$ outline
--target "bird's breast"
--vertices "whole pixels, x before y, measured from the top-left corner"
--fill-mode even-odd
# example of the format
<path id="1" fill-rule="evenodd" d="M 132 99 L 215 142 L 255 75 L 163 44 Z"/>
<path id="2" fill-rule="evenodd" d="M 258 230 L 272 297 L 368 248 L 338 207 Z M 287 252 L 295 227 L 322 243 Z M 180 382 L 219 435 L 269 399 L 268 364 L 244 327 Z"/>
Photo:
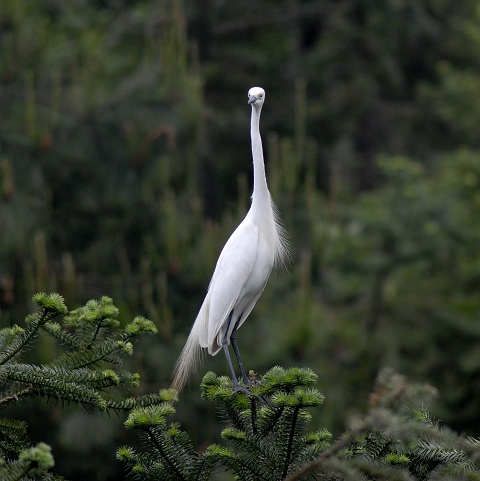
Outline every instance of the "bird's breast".
<path id="1" fill-rule="evenodd" d="M 274 262 L 274 251 L 271 245 L 271 243 L 260 234 L 258 240 L 255 259 L 248 279 L 245 285 L 240 297 L 244 296 L 250 298 L 263 290 L 272 270 Z"/>

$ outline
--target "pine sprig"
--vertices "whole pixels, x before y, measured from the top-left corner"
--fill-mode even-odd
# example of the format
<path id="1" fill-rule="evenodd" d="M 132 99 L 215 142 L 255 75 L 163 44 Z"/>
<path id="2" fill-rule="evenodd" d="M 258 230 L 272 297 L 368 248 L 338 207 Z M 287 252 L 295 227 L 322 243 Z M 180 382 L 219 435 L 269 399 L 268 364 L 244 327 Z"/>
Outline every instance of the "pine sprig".
<path id="1" fill-rule="evenodd" d="M 201 385 L 203 399 L 215 402 L 227 425 L 221 434 L 226 446 L 214 444 L 202 452 L 197 451 L 188 435 L 170 417 L 175 414 L 176 391 L 167 390 L 137 397 L 121 395 L 123 389 L 139 386 L 139 375 L 123 369 L 123 359 L 133 353 L 133 343 L 138 336 L 157 332 L 155 326 L 147 319 L 138 317 L 121 329 L 117 310 L 110 298 L 104 297 L 68 313 L 60 295 L 40 293 L 33 297 L 38 311 L 28 316 L 24 327 L 16 326 L 0 329 L 0 382 L 3 394 L 0 398 L 0 409 L 34 396 L 91 406 L 98 410 L 129 411 L 124 427 L 138 430 L 148 450 L 137 452 L 128 446 L 117 450 L 117 458 L 124 462 L 133 476 L 140 480 L 208 481 L 217 469 L 229 470 L 240 481 L 289 481 L 315 479 L 335 481 L 364 479 L 393 481 L 480 480 L 480 440 L 462 437 L 433 421 L 425 407 L 437 393 L 431 386 L 408 383 L 404 377 L 390 370 L 384 370 L 379 375 L 375 392 L 370 396 L 370 410 L 367 416 L 333 444 L 328 430 L 308 431 L 313 410 L 322 406 L 325 397 L 314 387 L 317 377 L 310 369 L 274 367 L 259 380 L 251 376 L 250 393 L 234 392 L 231 378 L 207 372 Z M 8 480 L 56 480 L 50 471 L 54 461 L 47 445 L 32 446 L 23 422 L 0 418 L 0 478 Z M 36 339 L 41 330 L 57 342 L 63 352 L 49 364 L 38 365 L 19 362 L 22 354 Z"/>
<path id="2" fill-rule="evenodd" d="M 432 421 L 424 407 L 426 401 L 431 399 L 435 392 L 432 386 L 408 383 L 405 377 L 387 369 L 381 372 L 377 380 L 377 388 L 370 397 L 371 409 L 365 419 L 317 457 L 315 461 L 304 466 L 287 478 L 287 481 L 301 480 L 306 472 L 316 472 L 328 479 L 359 479 L 424 481 L 443 480 L 480 479 L 480 470 L 478 464 L 480 453 L 480 442 L 469 438 L 465 439 L 446 428 L 440 428 L 438 424 Z"/>
<path id="3" fill-rule="evenodd" d="M 208 480 L 217 462 L 217 458 L 208 450 L 204 453 L 200 453 L 195 450 L 189 437 L 182 431 L 177 423 L 167 423 L 167 417 L 175 413 L 172 403 L 175 393 L 168 390 L 164 391 L 165 401 L 158 405 L 145 408 L 141 407 L 134 408 L 129 415 L 125 423 L 126 429 L 140 429 L 142 439 L 153 449 L 146 453 L 138 453 L 130 447 L 123 447 L 117 450 L 117 459 L 122 460 L 128 467 L 133 476 L 148 479 L 161 479 L 167 481 L 173 481 Z"/>
<path id="4" fill-rule="evenodd" d="M 201 383 L 202 397 L 215 402 L 228 426 L 220 433 L 229 446 L 212 445 L 203 452 L 195 451 L 189 437 L 175 423 L 167 424 L 167 418 L 175 412 L 170 403 L 155 408 L 134 408 L 125 423 L 125 427 L 139 429 L 150 447 L 148 453 L 137 453 L 132 448 L 124 447 L 117 452 L 117 457 L 125 462 L 134 476 L 141 479 L 191 480 L 207 479 L 217 466 L 232 472 L 239 480 L 258 481 L 272 481 L 284 479 L 285 475 L 304 463 L 313 459 L 329 446 L 330 434 L 325 430 L 309 433 L 307 429 L 311 416 L 307 409 L 320 406 L 324 399 L 323 394 L 311 387 L 317 378 L 309 369 L 294 368 L 287 370 L 277 367 L 270 371 L 259 381 L 250 386 L 252 395 L 234 391 L 232 380 L 224 376 L 217 376 L 211 372 L 206 374 Z"/>
<path id="5" fill-rule="evenodd" d="M 57 294 L 38 293 L 33 298 L 38 311 L 27 316 L 24 328 L 17 326 L 0 329 L 0 385 L 3 393 L 0 397 L 0 409 L 35 396 L 92 407 L 100 411 L 126 411 L 139 407 L 144 409 L 175 399 L 175 393 L 167 390 L 154 394 L 126 397 L 122 393 L 122 389 L 138 387 L 139 375 L 122 369 L 123 357 L 133 354 L 133 341 L 141 335 L 155 333 L 156 329 L 152 322 L 139 316 L 123 328 L 119 328 L 118 311 L 109 297 L 90 301 L 84 306 L 68 313 L 62 297 Z M 26 433 L 26 425 L 22 422 L 6 419 L 0 420 L 0 479 L 41 479 L 56 479 L 48 470 L 54 464 L 48 446 L 41 444 L 33 447 Z M 26 348 L 36 341 L 41 330 L 50 336 L 64 352 L 50 363 L 41 365 L 21 363 L 20 359 Z M 61 317 L 63 322 L 54 320 Z"/>
<path id="6" fill-rule="evenodd" d="M 19 454 L 18 459 L 5 462 L 0 468 L 0 478 L 3 481 L 17 481 L 29 479 L 55 479 L 46 474 L 47 470 L 54 466 L 54 461 L 52 456 L 50 447 L 44 443 L 39 443 L 38 445 L 22 450 Z"/>
<path id="7" fill-rule="evenodd" d="M 136 408 L 142 408 L 155 406 L 157 404 L 166 402 L 171 403 L 177 400 L 177 396 L 175 391 L 168 389 L 164 389 L 157 393 L 146 394 L 139 397 L 130 397 L 117 400 L 111 399 L 106 400 L 108 409 L 112 409 L 118 411 L 127 411 Z"/>
<path id="8" fill-rule="evenodd" d="M 38 293 L 33 296 L 33 301 L 39 306 L 39 311 L 35 314 L 27 316 L 26 321 L 26 327 L 23 329 L 16 326 L 12 328 L 2 329 L 0 338 L 4 339 L 7 344 L 0 352 L 0 366 L 8 362 L 25 349 L 38 333 L 39 328 L 56 317 L 66 314 L 67 310 L 62 297 L 57 294 L 52 294 Z"/>
<path id="9" fill-rule="evenodd" d="M 463 438 L 433 422 L 424 406 L 435 392 L 429 385 L 409 384 L 404 377 L 388 370 L 382 371 L 377 381 L 377 388 L 370 398 L 371 406 L 368 415 L 337 441 L 332 443 L 330 433 L 324 429 L 309 433 L 308 426 L 312 417 L 311 410 L 320 407 L 325 399 L 312 385 L 317 377 L 308 370 L 292 369 L 286 370 L 276 367 L 251 386 L 252 394 L 234 392 L 231 379 L 208 372 L 201 383 L 203 397 L 216 403 L 227 425 L 221 434 L 226 446 L 215 444 L 200 452 L 195 451 L 189 438 L 175 423 L 168 423 L 167 419 L 175 410 L 167 405 L 158 412 L 148 409 L 135 411 L 139 420 L 127 427 L 140 429 L 149 448 L 143 453 L 137 453 L 132 449 L 124 446 L 116 455 L 125 462 L 134 476 L 140 480 L 160 479 L 173 480 L 210 479 L 209 475 L 217 469 L 230 471 L 238 481 L 294 481 L 303 480 L 354 481 L 365 479 L 377 481 L 423 481 L 480 480 L 478 462 L 480 455 L 480 440 Z M 174 441 L 171 432 L 178 433 Z"/>
<path id="10" fill-rule="evenodd" d="M 9 457 L 14 455 L 29 446 L 29 441 L 27 433 L 27 424 L 21 420 L 7 419 L 0 419 L 0 431 L 2 435 L 2 441 L 0 444 L 0 455 L 3 457 Z"/>

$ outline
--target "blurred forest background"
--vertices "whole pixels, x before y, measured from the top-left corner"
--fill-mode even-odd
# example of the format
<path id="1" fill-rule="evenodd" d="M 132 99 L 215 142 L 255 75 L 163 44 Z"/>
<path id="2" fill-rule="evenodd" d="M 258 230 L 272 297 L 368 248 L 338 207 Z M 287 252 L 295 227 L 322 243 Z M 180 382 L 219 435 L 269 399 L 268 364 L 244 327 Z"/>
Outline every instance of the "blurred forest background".
<path id="1" fill-rule="evenodd" d="M 383 366 L 390 366 L 414 379 L 435 384 L 440 394 L 432 413 L 457 431 L 480 437 L 480 7 L 476 0 L 256 0 L 68 0 L 15 0 L 0 5 L 0 325 L 18 324 L 33 307 L 30 298 L 36 291 L 61 292 L 70 308 L 102 295 L 112 296 L 125 322 L 140 314 L 154 321 L 161 334 L 144 341 L 131 362 L 142 377 L 141 392 L 152 392 L 169 385 L 171 371 L 202 301 L 220 248 L 248 210 L 252 181 L 247 90 L 256 84 L 265 88 L 267 96 L 261 122 L 269 185 L 297 252 L 289 272 L 276 272 L 238 338 L 247 368 L 262 374 L 274 365 L 311 367 L 319 376 L 318 386 L 327 400 L 315 421 L 338 435 L 349 420 L 365 411 L 374 377 Z M 122 480 L 124 466 L 114 459 L 115 448 L 126 441 L 121 419 L 91 415 L 81 409 L 37 402 L 23 409 L 36 439 L 51 443 L 58 473 L 73 479 Z M 216 440 L 220 430 L 214 407 L 199 397 L 200 374 L 181 396 L 177 418 L 201 447 Z M 224 356 L 207 359 L 202 372 L 228 373 Z M 47 341 L 29 355 L 43 363 L 54 355 Z"/>

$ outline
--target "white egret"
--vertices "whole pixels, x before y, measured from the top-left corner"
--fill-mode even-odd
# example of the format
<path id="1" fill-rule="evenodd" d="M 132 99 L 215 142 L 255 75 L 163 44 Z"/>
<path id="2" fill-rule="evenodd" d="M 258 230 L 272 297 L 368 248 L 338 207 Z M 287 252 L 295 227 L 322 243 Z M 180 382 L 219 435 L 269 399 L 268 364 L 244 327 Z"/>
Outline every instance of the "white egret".
<path id="1" fill-rule="evenodd" d="M 251 140 L 254 182 L 251 206 L 246 216 L 228 240 L 219 257 L 207 293 L 183 350 L 175 366 L 172 388 L 180 391 L 190 376 L 198 367 L 205 347 L 210 355 L 216 355 L 223 347 L 236 391 L 249 391 L 238 384 L 228 347 L 231 342 L 246 387 L 248 380 L 240 355 L 236 339 L 236 331 L 244 322 L 252 310 L 264 289 L 273 267 L 279 264 L 285 264 L 290 254 L 290 246 L 267 187 L 262 145 L 259 128 L 261 110 L 265 100 L 265 91 L 259 87 L 252 87 L 248 93 L 248 103 L 251 107 Z"/>

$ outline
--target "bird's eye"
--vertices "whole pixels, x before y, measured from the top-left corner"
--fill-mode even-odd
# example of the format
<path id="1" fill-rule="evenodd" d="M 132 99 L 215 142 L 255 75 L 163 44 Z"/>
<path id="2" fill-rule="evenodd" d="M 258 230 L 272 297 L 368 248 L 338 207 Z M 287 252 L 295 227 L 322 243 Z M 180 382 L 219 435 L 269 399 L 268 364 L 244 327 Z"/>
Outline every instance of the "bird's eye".
<path id="1" fill-rule="evenodd" d="M 259 97 L 262 98 L 263 96 L 263 94 L 259 94 Z"/>

